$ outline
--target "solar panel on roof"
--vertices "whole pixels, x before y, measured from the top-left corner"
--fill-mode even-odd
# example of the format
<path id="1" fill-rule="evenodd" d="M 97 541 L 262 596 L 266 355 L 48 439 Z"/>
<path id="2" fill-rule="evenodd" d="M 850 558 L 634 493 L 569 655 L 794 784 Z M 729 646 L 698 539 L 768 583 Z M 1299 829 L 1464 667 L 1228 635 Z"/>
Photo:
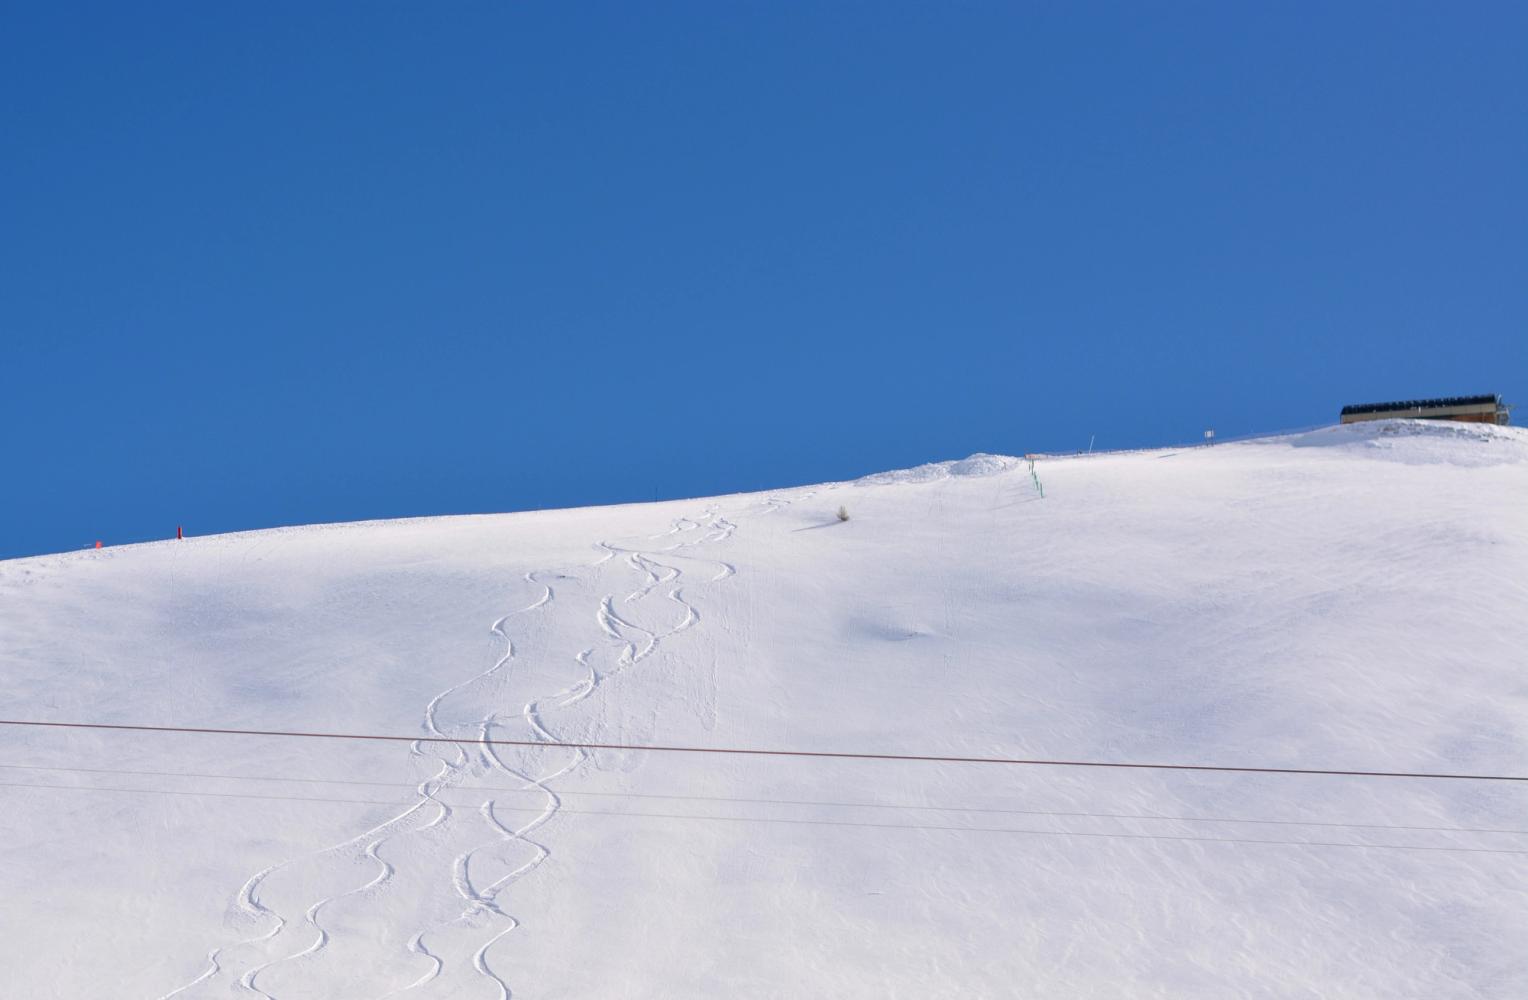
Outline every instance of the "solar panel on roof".
<path id="1" fill-rule="evenodd" d="M 1500 397 L 1496 395 L 1478 395 L 1476 396 L 1452 397 L 1365 404 L 1344 406 L 1340 413 L 1344 415 L 1351 415 L 1382 412 L 1453 407 L 1477 405 L 1498 405 Z"/>

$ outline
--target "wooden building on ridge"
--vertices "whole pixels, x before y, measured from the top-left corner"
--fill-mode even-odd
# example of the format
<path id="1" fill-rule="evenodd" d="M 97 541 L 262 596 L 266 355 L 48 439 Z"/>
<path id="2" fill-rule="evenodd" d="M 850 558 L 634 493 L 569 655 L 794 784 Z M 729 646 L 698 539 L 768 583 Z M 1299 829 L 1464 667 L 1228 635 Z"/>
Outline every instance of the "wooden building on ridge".
<path id="1" fill-rule="evenodd" d="M 1509 424 L 1509 407 L 1503 404 L 1499 395 L 1478 395 L 1343 406 L 1339 419 L 1343 424 L 1380 419 L 1428 419 L 1488 423 L 1503 425 Z"/>

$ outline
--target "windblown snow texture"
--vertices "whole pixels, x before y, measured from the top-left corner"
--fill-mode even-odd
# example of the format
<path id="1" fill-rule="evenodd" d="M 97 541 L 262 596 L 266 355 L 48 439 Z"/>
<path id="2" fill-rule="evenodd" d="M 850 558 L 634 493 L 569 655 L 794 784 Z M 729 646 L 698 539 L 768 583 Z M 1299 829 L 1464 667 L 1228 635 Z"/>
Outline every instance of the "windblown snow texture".
<path id="1" fill-rule="evenodd" d="M 0 690 L 6 718 L 392 734 L 422 738 L 398 743 L 0 728 L 0 993 L 7 997 L 354 998 L 1068 997 L 1519 998 L 1528 984 L 1528 787 L 1517 783 L 1076 769 L 492 746 L 487 739 L 1528 775 L 1528 434 L 1513 428 L 1385 421 L 1211 448 L 1038 459 L 1043 500 L 1025 462 L 989 455 L 825 486 L 681 503 L 282 529 L 0 562 Z"/>

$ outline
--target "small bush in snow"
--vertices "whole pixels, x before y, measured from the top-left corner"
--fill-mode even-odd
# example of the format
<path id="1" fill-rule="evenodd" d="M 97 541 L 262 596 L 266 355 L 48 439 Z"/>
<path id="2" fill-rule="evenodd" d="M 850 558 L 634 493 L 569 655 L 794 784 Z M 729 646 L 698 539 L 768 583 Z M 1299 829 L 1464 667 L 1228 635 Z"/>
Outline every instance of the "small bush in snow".
<path id="1" fill-rule="evenodd" d="M 849 517 L 846 507 L 841 505 L 838 509 L 837 513 L 837 517 L 840 522 L 848 521 Z"/>

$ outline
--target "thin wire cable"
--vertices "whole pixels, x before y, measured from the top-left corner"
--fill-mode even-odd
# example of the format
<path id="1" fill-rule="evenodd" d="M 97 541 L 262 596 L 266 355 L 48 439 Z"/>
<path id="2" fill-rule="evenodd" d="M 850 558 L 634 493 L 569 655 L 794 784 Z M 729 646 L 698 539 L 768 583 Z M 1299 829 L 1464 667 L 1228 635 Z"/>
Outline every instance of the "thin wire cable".
<path id="1" fill-rule="evenodd" d="M 1528 776 L 1431 772 L 1417 772 L 1092 761 L 772 749 L 593 743 L 560 741 L 485 739 L 270 730 L 11 720 L 0 720 L 0 725 L 138 732 L 400 742 L 487 746 L 680 753 L 913 762 L 992 764 L 999 765 L 1296 775 L 1528 782 Z"/>
<path id="2" fill-rule="evenodd" d="M 620 791 L 557 789 L 559 797 L 584 797 L 778 806 L 897 810 L 994 815 L 1010 815 L 1197 823 L 1239 824 L 1421 832 L 1460 833 L 1528 836 L 1528 829 L 1482 828 L 1246 818 L 1022 809 L 1006 807 L 960 806 L 875 802 L 663 794 Z M 51 772 L 311 784 L 409 789 L 418 788 L 418 781 L 390 782 L 353 779 L 219 774 L 215 773 L 92 768 L 12 764 L 0 762 L 0 768 Z M 543 794 L 541 787 L 531 784 L 517 787 L 486 785 L 457 786 L 440 789 L 444 791 Z"/>
<path id="3" fill-rule="evenodd" d="M 772 817 L 740 817 L 675 813 L 625 812 L 614 810 L 581 810 L 560 808 L 555 815 L 566 815 L 723 822 L 969 833 L 986 833 L 1080 838 L 1315 847 L 1528 856 L 1528 850 L 1518 849 L 1312 841 L 1290 841 L 1267 839 L 1184 836 L 1160 834 L 1112 833 L 940 825 L 890 823 Z M 292 796 L 280 796 L 174 790 L 0 782 L 0 787 L 264 800 L 398 806 L 407 802 Z M 544 806 L 495 806 L 505 812 L 544 813 Z"/>

